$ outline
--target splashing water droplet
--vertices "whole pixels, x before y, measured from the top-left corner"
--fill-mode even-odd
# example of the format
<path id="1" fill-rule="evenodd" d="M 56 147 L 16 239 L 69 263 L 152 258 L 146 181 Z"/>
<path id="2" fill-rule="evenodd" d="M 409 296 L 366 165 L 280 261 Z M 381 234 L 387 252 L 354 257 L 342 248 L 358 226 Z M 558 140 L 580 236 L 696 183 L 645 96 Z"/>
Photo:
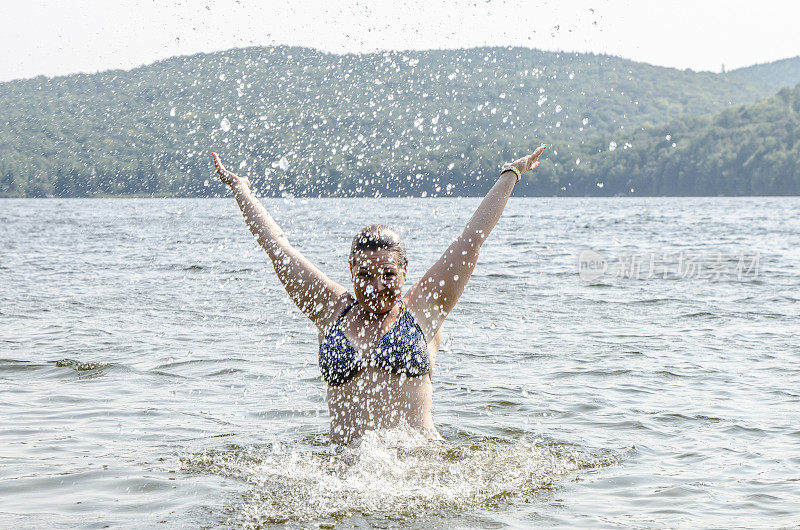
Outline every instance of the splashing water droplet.
<path id="1" fill-rule="evenodd" d="M 282 157 L 279 161 L 278 163 L 278 167 L 282 170 L 284 171 L 288 170 L 289 166 L 289 163 L 286 157 Z"/>
<path id="2" fill-rule="evenodd" d="M 612 141 L 609 144 L 608 149 L 609 151 L 613 151 L 616 150 L 617 146 L 616 142 Z"/>
<path id="3" fill-rule="evenodd" d="M 512 493 L 514 498 L 526 500 L 537 492 L 586 469 L 594 469 L 616 464 L 615 459 L 542 446 L 534 441 L 524 438 L 512 443 L 482 442 L 467 445 L 457 444 L 452 449 L 444 450 L 433 446 L 420 434 L 404 427 L 393 430 L 368 431 L 357 447 L 346 447 L 335 454 L 307 449 L 289 441 L 283 448 L 273 441 L 272 449 L 208 452 L 181 455 L 181 468 L 189 472 L 232 477 L 250 486 L 235 511 L 235 526 L 256 526 L 265 520 L 279 517 L 294 522 L 332 517 L 343 512 L 371 512 L 381 519 L 390 516 L 417 517 L 458 507 L 466 510 L 479 509 L 492 499 Z"/>
<path id="4" fill-rule="evenodd" d="M 227 117 L 225 117 L 220 121 L 220 126 L 224 132 L 228 132 L 231 128 L 231 124 Z"/>

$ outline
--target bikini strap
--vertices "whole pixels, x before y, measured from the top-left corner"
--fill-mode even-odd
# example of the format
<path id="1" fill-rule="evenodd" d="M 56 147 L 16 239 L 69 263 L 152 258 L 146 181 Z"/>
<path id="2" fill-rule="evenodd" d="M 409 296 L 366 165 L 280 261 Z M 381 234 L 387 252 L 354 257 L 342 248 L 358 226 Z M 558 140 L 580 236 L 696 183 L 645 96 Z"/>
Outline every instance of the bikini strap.
<path id="1" fill-rule="evenodd" d="M 359 302 L 356 300 L 351 303 L 351 304 L 347 306 L 339 316 L 337 320 L 338 321 L 342 319 L 349 311 L 354 306 Z M 408 310 L 407 309 L 401 297 L 399 301 L 401 308 L 401 312 L 405 310 L 406 311 Z"/>
<path id="2" fill-rule="evenodd" d="M 359 302 L 356 301 L 358 300 L 354 301 L 344 309 L 344 311 L 340 314 L 339 319 L 339 320 L 343 318 L 349 311 L 349 310 Z"/>

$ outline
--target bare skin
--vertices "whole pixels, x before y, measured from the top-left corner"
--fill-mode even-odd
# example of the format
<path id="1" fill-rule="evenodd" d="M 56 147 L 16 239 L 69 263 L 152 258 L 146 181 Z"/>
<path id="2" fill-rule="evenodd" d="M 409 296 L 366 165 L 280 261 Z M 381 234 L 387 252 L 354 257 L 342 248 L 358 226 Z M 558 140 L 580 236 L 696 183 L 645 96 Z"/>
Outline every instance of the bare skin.
<path id="1" fill-rule="evenodd" d="M 292 246 L 275 221 L 256 197 L 251 193 L 249 179 L 234 174 L 225 168 L 216 153 L 211 155 L 221 180 L 232 190 L 249 228 L 269 256 L 279 279 L 300 310 L 316 325 L 320 342 L 339 316 L 354 300 L 358 302 L 343 318 L 342 327 L 351 345 L 369 361 L 381 338 L 391 329 L 401 312 L 400 299 L 419 325 L 428 342 L 432 373 L 441 341 L 442 324 L 460 297 L 474 269 L 483 243 L 500 218 L 517 179 L 512 171 L 504 171 L 478 207 L 462 233 L 406 294 L 402 295 L 407 269 L 394 251 L 384 249 L 357 253 L 350 265 L 354 296 L 346 288 L 330 279 Z M 432 389 L 430 373 L 414 377 L 389 372 L 377 366 L 367 366 L 342 385 L 328 387 L 327 399 L 331 421 L 331 443 L 345 444 L 355 440 L 368 430 L 389 428 L 405 423 L 434 439 L 442 438 L 434 427 L 431 413 Z M 514 166 L 522 175 L 539 165 L 538 159 L 546 147 L 543 143 L 533 153 L 503 166 Z"/>
<path id="2" fill-rule="evenodd" d="M 346 443 L 361 436 L 365 431 L 393 427 L 404 423 L 423 432 L 430 439 L 442 439 L 433 424 L 431 412 L 432 398 L 431 374 L 434 370 L 436 357 L 441 341 L 441 326 L 428 342 L 431 372 L 416 377 L 394 374 L 374 365 L 368 366 L 341 386 L 328 386 L 327 399 L 331 423 L 331 440 L 335 443 Z M 369 360 L 382 337 L 393 327 L 400 315 L 400 299 L 408 267 L 399 265 L 399 254 L 393 251 L 382 249 L 357 253 L 350 268 L 357 304 L 342 318 L 342 328 L 350 344 Z M 403 301 L 407 308 L 410 300 L 407 295 Z M 346 306 L 352 304 L 353 298 L 349 297 Z M 418 317 L 412 310 L 408 309 L 418 322 Z M 321 332 L 320 341 L 325 337 Z"/>

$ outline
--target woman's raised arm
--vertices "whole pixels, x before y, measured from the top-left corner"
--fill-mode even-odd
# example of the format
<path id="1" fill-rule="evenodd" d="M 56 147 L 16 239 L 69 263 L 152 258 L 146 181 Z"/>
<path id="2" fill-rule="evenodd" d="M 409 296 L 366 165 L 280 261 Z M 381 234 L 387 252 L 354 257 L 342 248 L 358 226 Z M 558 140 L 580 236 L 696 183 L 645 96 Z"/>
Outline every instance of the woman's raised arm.
<path id="1" fill-rule="evenodd" d="M 212 153 L 212 158 L 220 178 L 233 192 L 248 227 L 264 250 L 268 253 L 278 277 L 288 293 L 299 309 L 321 329 L 325 328 L 338 313 L 346 289 L 329 278 L 292 246 L 283 232 L 272 217 L 257 198 L 251 193 L 249 180 L 245 177 L 239 177 L 225 169 L 216 153 Z"/>
<path id="2" fill-rule="evenodd" d="M 517 176 L 510 170 L 503 171 L 495 184 L 482 201 L 473 215 L 462 233 L 449 247 L 440 258 L 409 291 L 407 304 L 421 326 L 426 337 L 432 338 L 460 297 L 476 265 L 482 245 L 502 215 L 508 199 L 517 181 Z M 509 164 L 505 164 L 504 168 L 514 167 L 521 174 L 534 168 L 540 164 L 537 160 L 547 146 L 543 144 L 532 153 Z"/>

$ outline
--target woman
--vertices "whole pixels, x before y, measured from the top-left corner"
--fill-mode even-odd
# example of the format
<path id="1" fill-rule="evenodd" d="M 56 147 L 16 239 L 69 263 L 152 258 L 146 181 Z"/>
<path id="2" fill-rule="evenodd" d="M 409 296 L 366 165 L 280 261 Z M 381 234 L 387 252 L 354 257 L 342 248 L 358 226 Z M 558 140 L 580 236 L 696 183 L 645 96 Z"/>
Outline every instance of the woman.
<path id="1" fill-rule="evenodd" d="M 293 247 L 269 213 L 251 192 L 249 180 L 225 169 L 216 153 L 211 155 L 221 180 L 232 190 L 249 228 L 271 259 L 279 279 L 296 305 L 317 327 L 320 345 L 319 365 L 327 384 L 327 400 L 330 416 L 330 439 L 333 444 L 348 444 L 368 430 L 391 428 L 405 423 L 422 432 L 430 439 L 442 439 L 434 426 L 431 413 L 432 387 L 430 376 L 440 344 L 443 322 L 461 295 L 476 264 L 481 246 L 501 216 L 511 192 L 522 174 L 538 166 L 537 160 L 545 148 L 544 143 L 530 155 L 504 165 L 497 181 L 480 204 L 462 233 L 416 284 L 403 296 L 402 291 L 408 269 L 404 244 L 396 232 L 384 225 L 372 225 L 361 230 L 353 240 L 349 261 L 354 294 L 329 278 Z"/>

